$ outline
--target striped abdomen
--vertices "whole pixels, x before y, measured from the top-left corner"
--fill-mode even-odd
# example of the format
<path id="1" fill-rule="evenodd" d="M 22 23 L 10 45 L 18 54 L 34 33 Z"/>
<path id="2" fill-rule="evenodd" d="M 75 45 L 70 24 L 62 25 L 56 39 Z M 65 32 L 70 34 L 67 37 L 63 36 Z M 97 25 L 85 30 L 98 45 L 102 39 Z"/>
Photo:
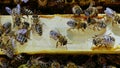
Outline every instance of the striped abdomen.
<path id="1" fill-rule="evenodd" d="M 18 34 L 17 39 L 17 41 L 21 42 L 19 43 L 23 43 L 27 42 L 27 40 L 26 36 L 22 34 Z"/>
<path id="2" fill-rule="evenodd" d="M 41 36 L 42 34 L 42 25 L 40 24 L 36 24 L 35 27 L 36 32 Z"/>

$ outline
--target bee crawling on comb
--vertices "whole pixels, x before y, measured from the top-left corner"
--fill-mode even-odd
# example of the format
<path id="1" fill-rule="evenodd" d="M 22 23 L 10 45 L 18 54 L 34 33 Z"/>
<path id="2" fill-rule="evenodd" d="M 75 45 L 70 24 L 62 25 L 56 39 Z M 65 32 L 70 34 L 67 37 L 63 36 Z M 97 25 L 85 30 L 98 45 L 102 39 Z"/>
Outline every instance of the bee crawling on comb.
<path id="1" fill-rule="evenodd" d="M 81 29 L 83 31 L 86 29 L 88 24 L 84 21 L 80 21 L 78 22 L 74 20 L 71 20 L 67 22 L 67 25 L 71 27 L 72 28 L 67 29 L 69 30 L 74 29 L 79 29 L 77 30 Z"/>
<path id="2" fill-rule="evenodd" d="M 59 46 L 63 46 L 67 44 L 68 42 L 65 36 L 62 35 L 58 32 L 60 31 L 52 30 L 50 32 L 50 38 L 53 38 L 51 39 L 57 40 L 56 47 L 57 48 Z"/>
<path id="3" fill-rule="evenodd" d="M 39 22 L 39 16 L 36 14 L 35 13 L 32 17 L 33 22 L 32 26 L 33 28 L 33 32 L 35 30 L 38 35 L 41 36 L 43 34 L 43 30 L 42 27 L 43 29 L 43 24 Z"/>
<path id="4" fill-rule="evenodd" d="M 22 26 L 22 28 L 21 28 L 17 31 L 16 38 L 17 41 L 20 42 L 21 46 L 22 45 L 28 41 L 29 38 L 30 40 L 30 33 L 31 29 L 29 29 L 30 24 L 28 22 L 24 22 Z"/>

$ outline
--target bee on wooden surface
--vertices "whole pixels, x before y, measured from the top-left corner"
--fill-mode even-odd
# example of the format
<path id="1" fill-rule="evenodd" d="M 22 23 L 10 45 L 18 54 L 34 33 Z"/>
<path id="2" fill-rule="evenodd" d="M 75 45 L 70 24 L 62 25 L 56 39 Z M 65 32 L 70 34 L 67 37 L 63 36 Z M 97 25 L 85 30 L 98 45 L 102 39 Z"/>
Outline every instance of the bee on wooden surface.
<path id="1" fill-rule="evenodd" d="M 18 5 L 16 7 L 12 9 L 9 7 L 5 7 L 5 9 L 7 12 L 8 13 L 11 15 L 20 15 L 20 7 L 21 9 L 20 4 L 16 4 Z"/>
<path id="2" fill-rule="evenodd" d="M 67 25 L 71 27 L 71 28 L 67 30 L 76 29 L 82 29 L 83 32 L 87 27 L 87 23 L 84 21 L 76 22 L 78 21 L 71 20 L 67 22 Z"/>
<path id="3" fill-rule="evenodd" d="M 115 11 L 108 7 L 107 7 L 105 11 L 104 11 L 107 17 L 113 18 L 115 16 L 116 12 Z"/>
<path id="4" fill-rule="evenodd" d="M 93 25 L 93 27 L 94 25 L 93 30 L 97 30 L 100 31 L 101 29 L 105 29 L 107 26 L 104 21 L 100 20 L 101 21 L 95 22 L 97 23 Z"/>
<path id="5" fill-rule="evenodd" d="M 33 14 L 32 17 L 33 23 L 38 23 L 39 21 L 39 16 L 37 14 Z"/>
<path id="6" fill-rule="evenodd" d="M 57 40 L 56 47 L 56 49 L 59 45 L 62 46 L 66 45 L 68 41 L 67 41 L 66 37 L 61 35 L 58 31 L 54 30 L 51 30 L 50 33 L 50 38 L 54 38 L 52 39 Z"/>
<path id="7" fill-rule="evenodd" d="M 79 5 L 75 5 L 74 7 L 73 5 L 72 11 L 74 15 L 79 15 L 83 13 L 83 11 Z"/>
<path id="8" fill-rule="evenodd" d="M 102 7 L 101 6 L 93 7 L 94 4 L 95 6 L 95 2 L 93 1 L 92 0 L 89 6 L 85 11 L 84 9 L 84 14 L 89 17 L 94 17 L 98 16 L 98 12 L 99 14 L 98 9 L 102 9 Z"/>
<path id="9" fill-rule="evenodd" d="M 20 41 L 21 46 L 22 45 L 28 41 L 29 38 L 30 40 L 30 34 L 29 23 L 28 22 L 24 22 L 22 28 L 18 30 L 16 37 L 16 39 L 19 43 Z"/>
<path id="10" fill-rule="evenodd" d="M 18 16 L 15 16 L 13 27 L 18 26 L 22 25 L 21 24 L 21 17 L 17 15 Z"/>
<path id="11" fill-rule="evenodd" d="M 25 7 L 24 6 L 21 10 L 21 14 L 26 15 L 27 15 L 28 18 L 28 15 L 32 15 L 33 13 L 33 11 Z"/>
<path id="12" fill-rule="evenodd" d="M 39 16 L 35 14 L 32 16 L 33 22 L 32 26 L 33 24 L 33 30 L 34 28 L 33 32 L 34 30 L 41 36 L 43 32 L 43 28 L 42 30 L 43 26 L 43 24 L 39 23 Z"/>
<path id="13" fill-rule="evenodd" d="M 93 43 L 96 47 L 100 48 L 98 47 L 105 47 L 106 48 L 113 47 L 115 42 L 115 38 L 111 36 L 107 35 L 105 35 L 101 37 L 96 37 L 93 39 Z"/>
<path id="14" fill-rule="evenodd" d="M 20 4 L 16 4 L 18 5 L 16 7 L 12 9 L 8 7 L 5 7 L 6 11 L 11 15 L 12 15 L 13 21 L 14 22 L 13 27 L 18 26 L 20 26 L 21 22 L 21 16 L 22 18 L 21 13 L 21 9 Z"/>
<path id="15" fill-rule="evenodd" d="M 11 25 L 12 26 L 10 22 L 6 22 L 8 23 L 4 23 L 3 26 L 3 28 L 6 36 L 9 32 L 10 34 L 11 29 Z"/>

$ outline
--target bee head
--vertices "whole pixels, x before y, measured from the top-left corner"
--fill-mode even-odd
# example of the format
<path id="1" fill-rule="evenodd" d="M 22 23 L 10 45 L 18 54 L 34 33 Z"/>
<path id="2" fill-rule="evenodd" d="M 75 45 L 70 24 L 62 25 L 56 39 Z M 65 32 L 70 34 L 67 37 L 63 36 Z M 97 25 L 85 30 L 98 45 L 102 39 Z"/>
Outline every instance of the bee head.
<path id="1" fill-rule="evenodd" d="M 77 25 L 76 21 L 72 20 L 71 20 L 67 22 L 67 25 L 71 27 L 75 27 Z"/>

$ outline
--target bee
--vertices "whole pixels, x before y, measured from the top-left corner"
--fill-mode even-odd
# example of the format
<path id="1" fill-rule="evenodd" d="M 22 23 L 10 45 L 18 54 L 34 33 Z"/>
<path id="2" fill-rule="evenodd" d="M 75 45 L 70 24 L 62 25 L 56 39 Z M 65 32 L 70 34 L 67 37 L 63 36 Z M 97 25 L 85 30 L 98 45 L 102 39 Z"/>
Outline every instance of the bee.
<path id="1" fill-rule="evenodd" d="M 1 38 L 4 32 L 2 25 L 0 25 L 0 36 Z"/>
<path id="2" fill-rule="evenodd" d="M 21 24 L 21 17 L 18 15 L 15 16 L 14 27 L 16 26 L 20 26 Z"/>
<path id="3" fill-rule="evenodd" d="M 88 17 L 87 20 L 88 25 L 92 25 L 96 24 L 97 20 L 96 18 L 92 18 Z"/>
<path id="4" fill-rule="evenodd" d="M 18 5 L 16 7 L 12 9 L 9 7 L 5 7 L 5 9 L 7 12 L 8 13 L 11 15 L 20 15 L 20 7 L 21 9 L 20 4 L 16 4 Z"/>
<path id="5" fill-rule="evenodd" d="M 84 21 L 76 22 L 78 21 L 71 20 L 67 22 L 67 25 L 71 27 L 71 28 L 67 30 L 76 29 L 82 29 L 83 32 L 87 27 L 87 23 Z"/>
<path id="6" fill-rule="evenodd" d="M 27 15 L 28 18 L 28 15 L 32 15 L 33 13 L 33 11 L 25 7 L 23 7 L 21 11 L 21 14 Z"/>
<path id="7" fill-rule="evenodd" d="M 19 55 L 14 56 L 10 63 L 12 67 L 15 67 L 13 68 L 17 67 L 22 64 L 27 63 L 27 57 L 29 59 L 28 55 L 23 53 L 21 54 L 17 54 Z"/>
<path id="8" fill-rule="evenodd" d="M 33 21 L 33 27 L 37 33 L 41 36 L 43 32 L 42 28 L 43 26 L 40 22 L 39 24 L 39 19 L 38 15 L 34 14 L 32 17 Z"/>
<path id="9" fill-rule="evenodd" d="M 50 38 L 54 38 L 52 39 L 57 40 L 56 47 L 56 49 L 59 45 L 62 46 L 66 45 L 68 41 L 67 41 L 66 37 L 61 35 L 58 31 L 54 30 L 51 30 L 50 33 Z"/>
<path id="10" fill-rule="evenodd" d="M 92 0 L 89 6 L 85 11 L 84 9 L 84 14 L 88 17 L 97 17 L 99 12 L 98 13 L 98 9 L 102 9 L 102 7 L 101 6 L 93 7 L 94 4 L 95 6 L 95 2 L 93 1 Z"/>
<path id="11" fill-rule="evenodd" d="M 39 21 L 39 16 L 37 14 L 33 14 L 32 17 L 33 23 L 38 23 Z"/>
<path id="12" fill-rule="evenodd" d="M 100 47 L 105 47 L 106 48 L 113 47 L 115 42 L 115 38 L 111 36 L 107 35 L 105 35 L 101 37 L 97 37 L 97 36 L 92 40 L 94 41 L 92 41 L 95 46 L 99 48 Z"/>
<path id="13" fill-rule="evenodd" d="M 41 57 L 37 57 L 37 58 L 32 56 L 28 62 L 29 63 L 27 63 L 29 68 L 49 68 L 49 65 L 41 60 Z"/>
<path id="14" fill-rule="evenodd" d="M 76 64 L 72 62 L 70 62 L 67 64 L 67 68 L 77 68 Z"/>
<path id="15" fill-rule="evenodd" d="M 3 24 L 3 28 L 5 33 L 6 34 L 10 33 L 11 29 L 11 24 L 12 23 L 8 22 Z"/>
<path id="16" fill-rule="evenodd" d="M 16 7 L 12 9 L 8 7 L 5 7 L 6 11 L 11 15 L 12 15 L 13 20 L 14 22 L 13 27 L 18 26 L 22 25 L 21 24 L 21 20 L 22 16 L 21 13 L 21 9 L 20 4 L 16 4 L 18 5 Z"/>
<path id="17" fill-rule="evenodd" d="M 96 28 L 99 32 L 102 28 L 106 28 L 107 26 L 104 21 L 100 20 L 101 21 L 96 22 L 96 24 L 94 24 L 93 30 L 96 30 Z"/>
<path id="18" fill-rule="evenodd" d="M 0 47 L 2 50 L 5 44 L 3 41 L 3 39 L 4 38 L 0 37 Z"/>
<path id="19" fill-rule="evenodd" d="M 19 43 L 20 41 L 21 46 L 22 45 L 27 42 L 30 37 L 30 36 L 29 23 L 28 22 L 24 22 L 22 28 L 18 30 L 16 37 L 16 39 Z"/>
<path id="20" fill-rule="evenodd" d="M 84 11 L 85 15 L 89 17 L 96 17 L 98 14 L 98 9 L 94 7 L 90 7 Z"/>
<path id="21" fill-rule="evenodd" d="M 27 3 L 29 0 L 14 0 L 14 3 L 17 4 L 21 4 L 21 2 Z"/>
<path id="22" fill-rule="evenodd" d="M 54 62 L 51 64 L 51 68 L 60 68 L 60 63 L 58 62 Z"/>
<path id="23" fill-rule="evenodd" d="M 74 15 L 79 15 L 83 13 L 83 11 L 79 5 L 75 5 L 74 7 L 73 5 L 72 11 Z"/>

